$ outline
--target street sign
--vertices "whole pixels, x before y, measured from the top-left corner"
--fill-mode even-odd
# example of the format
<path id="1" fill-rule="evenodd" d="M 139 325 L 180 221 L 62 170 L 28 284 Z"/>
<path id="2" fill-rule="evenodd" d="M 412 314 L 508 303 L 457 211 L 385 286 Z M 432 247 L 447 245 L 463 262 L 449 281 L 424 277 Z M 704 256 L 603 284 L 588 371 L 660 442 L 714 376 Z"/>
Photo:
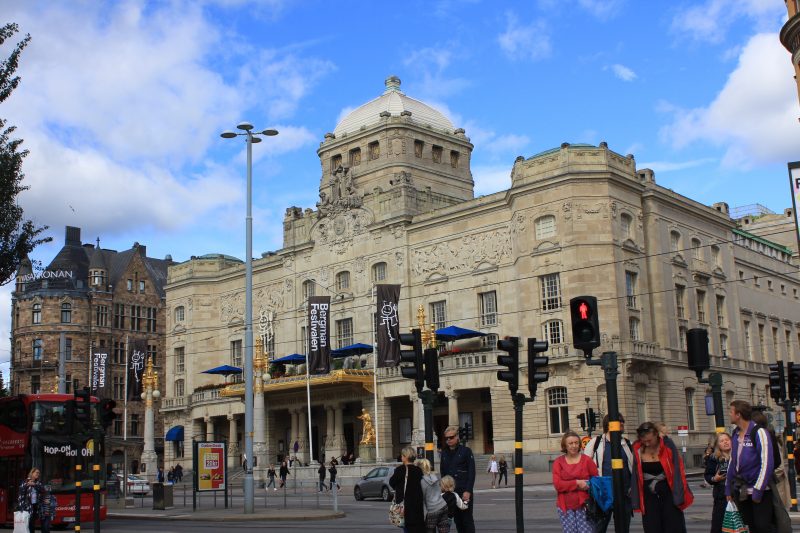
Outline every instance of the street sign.
<path id="1" fill-rule="evenodd" d="M 677 427 L 678 431 L 678 436 L 684 437 L 688 436 L 688 426 L 679 426 Z"/>
<path id="2" fill-rule="evenodd" d="M 591 437 L 587 436 L 583 436 L 581 439 L 581 448 L 584 449 L 585 449 L 586 446 L 591 439 Z"/>

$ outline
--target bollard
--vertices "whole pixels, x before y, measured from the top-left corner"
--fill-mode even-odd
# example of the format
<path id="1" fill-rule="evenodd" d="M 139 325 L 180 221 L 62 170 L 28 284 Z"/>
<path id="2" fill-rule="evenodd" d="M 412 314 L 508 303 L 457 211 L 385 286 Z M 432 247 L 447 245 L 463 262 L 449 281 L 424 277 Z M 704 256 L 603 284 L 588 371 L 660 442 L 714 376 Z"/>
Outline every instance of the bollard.
<path id="1" fill-rule="evenodd" d="M 338 512 L 338 495 L 339 489 L 337 488 L 332 488 L 333 496 L 333 510 L 334 512 Z"/>

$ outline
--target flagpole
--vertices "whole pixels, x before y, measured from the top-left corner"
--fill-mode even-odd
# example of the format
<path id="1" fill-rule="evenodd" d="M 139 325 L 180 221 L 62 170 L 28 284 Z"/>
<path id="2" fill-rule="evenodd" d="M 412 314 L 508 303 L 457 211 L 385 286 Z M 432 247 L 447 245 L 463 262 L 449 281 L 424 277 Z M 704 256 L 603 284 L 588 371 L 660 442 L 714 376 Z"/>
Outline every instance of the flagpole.
<path id="1" fill-rule="evenodd" d="M 310 390 L 309 356 L 306 353 L 306 382 L 307 394 L 308 428 L 309 450 L 309 459 L 308 464 L 310 465 L 313 460 L 313 443 L 312 426 L 311 413 Z"/>
<path id="2" fill-rule="evenodd" d="M 125 385 L 124 398 L 123 421 L 123 440 L 126 441 L 127 439 L 127 413 L 128 391 L 128 366 L 129 362 L 128 358 L 129 348 L 129 337 L 126 333 L 125 344 Z"/>
<path id="3" fill-rule="evenodd" d="M 375 431 L 376 463 L 380 461 L 379 442 L 379 428 L 377 390 L 377 358 L 378 358 L 376 342 L 376 314 L 373 314 L 372 327 L 373 361 L 373 384 Z M 377 297 L 375 284 L 373 284 L 372 291 L 373 302 L 375 303 L 375 307 L 372 309 L 377 309 Z"/>

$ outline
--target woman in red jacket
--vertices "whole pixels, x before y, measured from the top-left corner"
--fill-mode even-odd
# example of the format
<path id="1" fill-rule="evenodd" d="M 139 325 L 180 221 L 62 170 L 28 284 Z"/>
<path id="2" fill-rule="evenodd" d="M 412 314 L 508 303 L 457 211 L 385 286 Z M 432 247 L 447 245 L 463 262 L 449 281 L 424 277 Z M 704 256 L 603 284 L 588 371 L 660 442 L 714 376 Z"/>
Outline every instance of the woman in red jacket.
<path id="1" fill-rule="evenodd" d="M 593 526 L 587 519 L 583 504 L 588 500 L 589 478 L 598 475 L 597 467 L 590 457 L 581 453 L 580 437 L 573 431 L 566 431 L 561 440 L 561 448 L 564 455 L 556 459 L 552 467 L 553 484 L 557 492 L 557 509 L 564 533 L 576 531 L 582 532 L 593 530 Z"/>
<path id="2" fill-rule="evenodd" d="M 683 511 L 693 503 L 693 495 L 687 485 L 683 461 L 673 441 L 667 436 L 660 435 L 657 426 L 650 422 L 644 422 L 637 430 L 638 439 L 633 448 L 634 466 L 631 493 L 633 510 L 642 514 L 643 529 L 645 533 L 680 533 L 686 531 L 685 521 Z"/>

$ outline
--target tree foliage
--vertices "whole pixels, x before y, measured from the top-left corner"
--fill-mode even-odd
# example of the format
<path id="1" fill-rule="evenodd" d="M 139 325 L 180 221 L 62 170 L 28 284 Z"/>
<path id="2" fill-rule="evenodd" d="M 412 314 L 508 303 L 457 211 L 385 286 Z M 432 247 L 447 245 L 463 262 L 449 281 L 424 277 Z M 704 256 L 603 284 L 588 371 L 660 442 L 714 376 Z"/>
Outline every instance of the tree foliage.
<path id="1" fill-rule="evenodd" d="M 5 397 L 9 395 L 8 390 L 5 384 L 5 380 L 4 380 L 2 371 L 0 371 L 0 397 Z"/>
<path id="2" fill-rule="evenodd" d="M 17 196 L 29 187 L 23 184 L 22 161 L 29 151 L 21 149 L 22 139 L 14 138 L 13 134 L 16 128 L 7 124 L 6 120 L 0 118 L 0 285 L 8 283 L 14 276 L 22 260 L 38 245 L 50 241 L 51 237 L 39 237 L 48 226 L 36 227 L 32 221 L 24 219 L 23 210 L 17 201 Z M 26 35 L 14 48 L 9 57 L 0 63 L 0 104 L 7 99 L 20 82 L 20 77 L 15 75 L 21 53 L 30 41 L 30 35 Z M 19 31 L 18 24 L 9 23 L 0 28 L 0 46 Z"/>

